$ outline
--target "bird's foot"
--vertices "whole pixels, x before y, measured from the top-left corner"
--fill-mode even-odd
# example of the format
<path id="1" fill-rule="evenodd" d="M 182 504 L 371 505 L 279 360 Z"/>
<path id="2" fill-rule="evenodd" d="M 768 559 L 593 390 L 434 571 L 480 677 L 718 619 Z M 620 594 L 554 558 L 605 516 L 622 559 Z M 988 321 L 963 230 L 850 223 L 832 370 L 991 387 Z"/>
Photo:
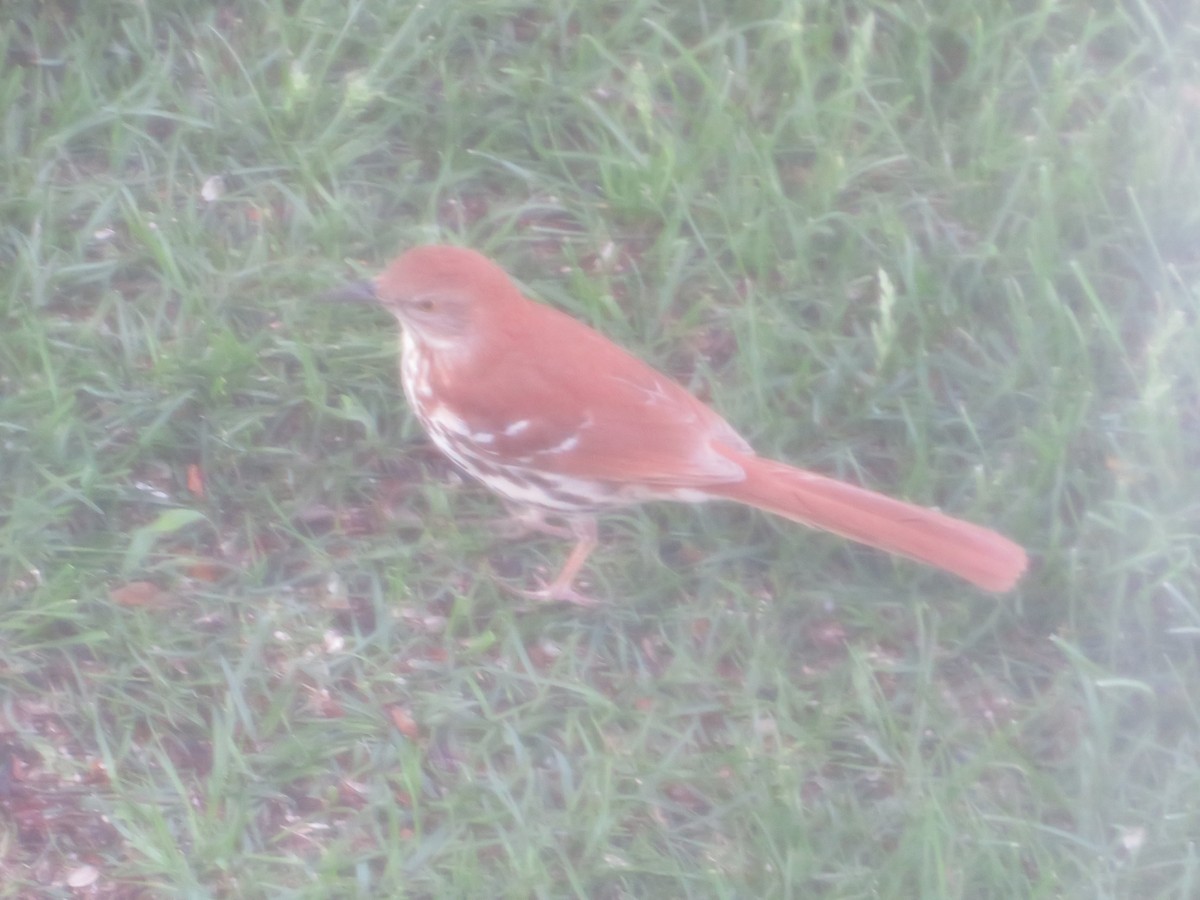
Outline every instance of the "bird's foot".
<path id="1" fill-rule="evenodd" d="M 544 535 L 567 539 L 573 539 L 576 535 L 571 528 L 550 523 L 548 515 L 535 507 L 512 507 L 508 517 L 493 523 L 493 529 L 501 539 L 512 541 L 521 540 L 534 535 Z"/>
<path id="2" fill-rule="evenodd" d="M 600 605 L 600 601 L 576 591 L 573 585 L 588 556 L 597 544 L 595 521 L 589 517 L 582 517 L 574 520 L 568 519 L 569 529 L 564 529 L 565 535 L 576 538 L 576 543 L 563 567 L 549 584 L 534 591 L 514 589 L 516 594 L 541 603 L 568 603 L 582 607 L 594 607 Z M 533 530 L 558 534 L 557 527 L 549 524 L 545 513 L 537 509 L 527 512 L 519 511 L 515 521 Z"/>
<path id="3" fill-rule="evenodd" d="M 510 588 L 515 594 L 526 599 L 536 601 L 539 606 L 552 603 L 566 603 L 585 608 L 593 608 L 603 605 L 603 601 L 577 591 L 570 584 L 564 585 L 552 583 L 544 587 L 532 590 L 515 588 Z M 537 607 L 526 607 L 530 610 Z"/>

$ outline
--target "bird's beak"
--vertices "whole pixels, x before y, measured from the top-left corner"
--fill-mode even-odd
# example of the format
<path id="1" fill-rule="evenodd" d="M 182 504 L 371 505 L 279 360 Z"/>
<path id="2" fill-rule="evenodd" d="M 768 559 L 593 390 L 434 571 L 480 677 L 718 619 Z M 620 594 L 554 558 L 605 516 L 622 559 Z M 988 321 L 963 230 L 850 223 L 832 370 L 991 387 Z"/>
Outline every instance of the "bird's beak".
<path id="1" fill-rule="evenodd" d="M 321 299 L 331 302 L 348 303 L 374 303 L 378 299 L 373 280 L 364 280 L 346 284 L 323 293 Z"/>

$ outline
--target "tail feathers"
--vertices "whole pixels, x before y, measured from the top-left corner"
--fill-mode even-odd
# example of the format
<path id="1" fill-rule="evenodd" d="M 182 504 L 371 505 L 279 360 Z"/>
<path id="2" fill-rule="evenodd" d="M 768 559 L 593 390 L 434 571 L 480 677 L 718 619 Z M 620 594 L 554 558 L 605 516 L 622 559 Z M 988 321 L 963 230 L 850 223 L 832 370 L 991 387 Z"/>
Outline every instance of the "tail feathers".
<path id="1" fill-rule="evenodd" d="M 827 531 L 891 553 L 906 556 L 961 577 L 986 591 L 1001 592 L 1011 589 L 1027 568 L 1027 556 L 1023 548 L 994 531 L 827 477 L 769 460 L 738 455 L 735 460 L 745 468 L 747 478 L 740 482 L 705 488 L 710 495 L 744 503 L 807 525 Z"/>

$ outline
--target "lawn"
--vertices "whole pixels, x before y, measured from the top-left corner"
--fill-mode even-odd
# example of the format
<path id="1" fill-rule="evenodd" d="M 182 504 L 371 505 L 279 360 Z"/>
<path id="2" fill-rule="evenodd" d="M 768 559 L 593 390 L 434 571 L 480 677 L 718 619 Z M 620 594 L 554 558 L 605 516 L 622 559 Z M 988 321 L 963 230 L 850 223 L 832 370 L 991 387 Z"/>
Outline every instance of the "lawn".
<path id="1" fill-rule="evenodd" d="M 351 2 L 275 0 L 213 6 L 181 0 L 5 2 L 0 83 L 0 897 L 1193 898 L 1200 894 L 1200 16 L 1186 0 L 802 3 L 797 0 Z M 511 591 L 553 575 L 569 548 L 555 539 L 504 542 L 492 526 L 501 506 L 439 456 L 410 417 L 397 381 L 396 327 L 384 312 L 321 301 L 330 287 L 375 273 L 402 248 L 431 241 L 469 245 L 496 258 L 536 297 L 583 319 L 710 401 L 762 452 L 991 526 L 1027 546 L 1034 564 L 1015 592 L 993 597 L 953 578 L 742 507 L 654 505 L 608 516 L 583 584 L 605 606 L 527 608 Z"/>

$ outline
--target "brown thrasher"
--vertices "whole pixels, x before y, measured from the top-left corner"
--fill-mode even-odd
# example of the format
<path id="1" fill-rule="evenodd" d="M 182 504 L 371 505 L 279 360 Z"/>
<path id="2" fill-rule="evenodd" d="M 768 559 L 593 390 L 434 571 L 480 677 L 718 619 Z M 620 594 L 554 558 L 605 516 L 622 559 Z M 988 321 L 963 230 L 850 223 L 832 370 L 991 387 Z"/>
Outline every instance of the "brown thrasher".
<path id="1" fill-rule="evenodd" d="M 353 285 L 332 296 L 380 302 L 402 325 L 402 384 L 410 405 L 436 446 L 456 464 L 522 512 L 526 525 L 577 540 L 564 566 L 549 585 L 526 596 L 590 605 L 591 601 L 571 585 L 597 541 L 596 514 L 605 508 L 655 500 L 733 500 L 949 571 L 988 591 L 1010 590 L 1027 567 L 1024 549 L 993 531 L 824 476 L 759 457 L 725 420 L 686 390 L 584 324 L 552 308 L 525 298 L 503 269 L 476 251 L 436 244 L 407 250 L 374 280 Z M 549 525 L 547 517 L 565 522 L 567 529 Z"/>

